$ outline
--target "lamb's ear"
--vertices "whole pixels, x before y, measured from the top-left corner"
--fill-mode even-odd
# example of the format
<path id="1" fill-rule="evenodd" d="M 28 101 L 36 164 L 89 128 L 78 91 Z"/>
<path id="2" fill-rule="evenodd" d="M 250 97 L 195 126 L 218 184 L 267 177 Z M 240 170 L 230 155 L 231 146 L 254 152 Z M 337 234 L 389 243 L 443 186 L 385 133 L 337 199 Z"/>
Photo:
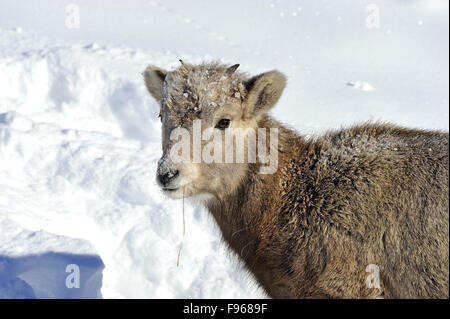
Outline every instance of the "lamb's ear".
<path id="1" fill-rule="evenodd" d="M 253 118 L 261 116 L 270 110 L 278 101 L 286 85 L 286 77 L 281 73 L 277 71 L 270 71 L 256 76 L 248 80 L 244 84 L 247 91 L 247 96 L 245 101 L 246 107 L 244 116 L 247 118 Z"/>
<path id="2" fill-rule="evenodd" d="M 147 69 L 143 72 L 146 87 L 150 94 L 159 102 L 160 102 L 163 97 L 163 85 L 167 72 L 168 71 L 155 66 L 151 65 L 146 68 Z"/>

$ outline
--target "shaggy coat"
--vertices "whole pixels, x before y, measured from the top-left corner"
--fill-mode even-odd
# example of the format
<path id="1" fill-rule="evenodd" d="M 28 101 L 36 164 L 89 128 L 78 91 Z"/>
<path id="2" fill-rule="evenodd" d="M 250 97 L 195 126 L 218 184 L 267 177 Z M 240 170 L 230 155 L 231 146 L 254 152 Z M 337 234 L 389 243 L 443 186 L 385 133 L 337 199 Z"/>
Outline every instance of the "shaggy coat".
<path id="1" fill-rule="evenodd" d="M 407 129 L 385 124 L 367 124 L 329 133 L 315 140 L 307 140 L 267 117 L 259 122 L 260 127 L 279 127 L 279 170 L 273 175 L 259 175 L 256 165 L 250 165 L 245 179 L 234 193 L 220 200 L 212 200 L 207 204 L 229 245 L 243 260 L 271 297 L 280 298 L 449 298 L 449 155 L 448 134 Z M 366 269 L 371 263 L 379 267 L 380 288 L 368 288 L 365 281 L 370 274 Z"/>

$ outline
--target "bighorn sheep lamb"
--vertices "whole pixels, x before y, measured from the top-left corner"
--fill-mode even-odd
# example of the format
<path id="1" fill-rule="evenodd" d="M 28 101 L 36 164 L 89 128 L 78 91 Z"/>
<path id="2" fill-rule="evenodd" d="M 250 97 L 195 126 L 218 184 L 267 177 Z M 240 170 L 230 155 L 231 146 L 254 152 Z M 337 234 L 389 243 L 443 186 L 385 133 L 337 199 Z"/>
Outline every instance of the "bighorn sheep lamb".
<path id="1" fill-rule="evenodd" d="M 267 113 L 278 101 L 286 84 L 286 76 L 275 70 L 251 77 L 236 70 L 238 65 L 229 66 L 216 62 L 191 65 L 180 60 L 181 66 L 170 72 L 151 65 L 143 73 L 148 92 L 160 103 L 163 155 L 158 164 L 157 179 L 164 193 L 171 198 L 199 197 L 215 219 L 228 245 L 243 261 L 271 298 L 449 298 L 449 133 L 405 128 L 390 124 L 368 123 L 330 132 L 316 138 L 305 138 L 271 118 Z M 277 157 L 276 168 L 269 172 L 260 170 L 267 165 L 259 158 L 255 161 L 249 160 L 257 149 L 250 136 L 244 134 L 246 161 L 231 162 L 224 160 L 227 152 L 237 152 L 239 133 L 233 136 L 231 145 L 215 139 L 231 129 L 241 132 L 250 129 L 258 133 L 258 151 L 273 151 Z M 207 160 L 211 154 L 211 138 L 215 140 L 214 161 Z M 260 129 L 277 132 L 272 136 L 260 134 Z M 182 151 L 189 152 L 182 160 L 174 160 Z M 182 147 L 183 132 L 189 134 Z M 172 134 L 178 128 L 179 134 Z"/>

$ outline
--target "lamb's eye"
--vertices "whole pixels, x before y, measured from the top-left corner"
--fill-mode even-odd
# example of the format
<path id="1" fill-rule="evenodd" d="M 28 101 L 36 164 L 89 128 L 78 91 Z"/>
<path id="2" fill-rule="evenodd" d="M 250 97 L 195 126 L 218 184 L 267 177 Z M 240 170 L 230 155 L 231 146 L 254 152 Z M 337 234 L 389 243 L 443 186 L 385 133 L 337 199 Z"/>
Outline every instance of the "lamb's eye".
<path id="1" fill-rule="evenodd" d="M 228 119 L 221 119 L 216 126 L 216 128 L 223 130 L 229 127 L 230 123 L 230 120 Z"/>
<path id="2" fill-rule="evenodd" d="M 162 117 L 160 112 L 158 115 L 158 119 L 159 117 L 162 123 Z"/>

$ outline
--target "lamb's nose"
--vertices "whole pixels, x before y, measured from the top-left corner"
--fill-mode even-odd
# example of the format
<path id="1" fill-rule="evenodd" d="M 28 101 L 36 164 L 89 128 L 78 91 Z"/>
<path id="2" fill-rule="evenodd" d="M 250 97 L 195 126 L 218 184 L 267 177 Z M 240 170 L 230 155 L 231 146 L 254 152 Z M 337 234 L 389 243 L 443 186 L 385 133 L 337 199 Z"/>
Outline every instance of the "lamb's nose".
<path id="1" fill-rule="evenodd" d="M 175 171 L 170 171 L 160 174 L 157 175 L 158 179 L 162 186 L 166 187 L 170 182 L 172 180 L 179 175 L 179 171 L 177 170 Z"/>

